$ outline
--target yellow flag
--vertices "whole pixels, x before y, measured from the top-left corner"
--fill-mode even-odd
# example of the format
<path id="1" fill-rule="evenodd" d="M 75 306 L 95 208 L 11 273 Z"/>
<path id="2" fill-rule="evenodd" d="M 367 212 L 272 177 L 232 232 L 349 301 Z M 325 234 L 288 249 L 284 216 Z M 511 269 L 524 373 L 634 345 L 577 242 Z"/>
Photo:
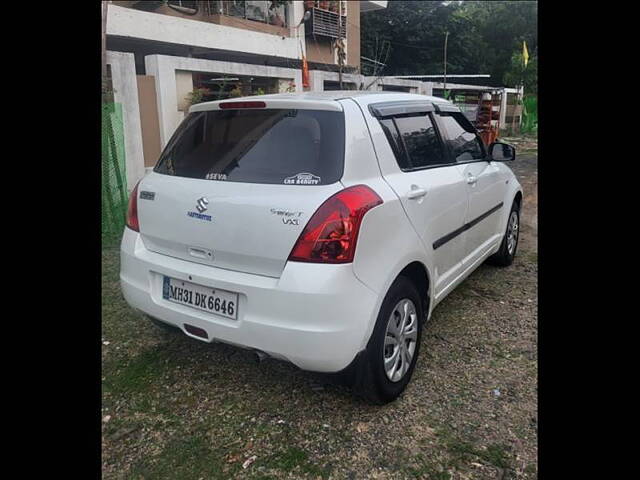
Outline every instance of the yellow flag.
<path id="1" fill-rule="evenodd" d="M 526 67 L 528 63 L 529 56 L 526 44 L 526 41 L 523 41 L 523 52 L 524 66 Z"/>

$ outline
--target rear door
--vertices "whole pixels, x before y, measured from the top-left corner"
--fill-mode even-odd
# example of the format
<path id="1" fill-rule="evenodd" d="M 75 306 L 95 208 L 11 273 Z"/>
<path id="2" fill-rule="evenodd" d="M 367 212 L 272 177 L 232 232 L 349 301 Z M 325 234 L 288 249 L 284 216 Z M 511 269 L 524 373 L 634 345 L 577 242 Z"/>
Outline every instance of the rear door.
<path id="1" fill-rule="evenodd" d="M 344 159 L 344 117 L 339 104 L 335 102 L 325 110 L 296 108 L 235 108 L 193 112 L 183 122 L 167 145 L 153 173 L 144 178 L 139 186 L 138 211 L 142 240 L 149 250 L 166 255 L 227 269 L 275 277 L 279 277 L 298 237 L 309 218 L 324 200 L 342 188 L 339 181 L 342 175 Z"/>
<path id="2" fill-rule="evenodd" d="M 411 222 L 427 248 L 433 250 L 434 272 L 434 291 L 436 295 L 452 281 L 461 270 L 461 260 L 464 249 L 464 232 L 459 230 L 463 224 L 467 208 L 467 189 L 458 167 L 445 152 L 441 137 L 432 117 L 433 107 L 429 106 L 416 113 L 380 116 L 378 120 L 396 157 L 399 169 L 395 172 L 385 173 L 384 177 L 399 197 Z"/>
<path id="3" fill-rule="evenodd" d="M 474 262 L 478 259 L 499 239 L 498 224 L 500 217 L 500 210 L 505 207 L 503 203 L 506 191 L 506 186 L 499 169 L 494 163 L 489 162 L 484 145 L 482 141 L 471 124 L 461 112 L 438 112 L 437 119 L 443 133 L 449 151 L 458 166 L 465 181 L 469 196 L 469 206 L 465 220 L 465 227 L 467 231 L 465 241 L 463 262 L 465 266 Z"/>

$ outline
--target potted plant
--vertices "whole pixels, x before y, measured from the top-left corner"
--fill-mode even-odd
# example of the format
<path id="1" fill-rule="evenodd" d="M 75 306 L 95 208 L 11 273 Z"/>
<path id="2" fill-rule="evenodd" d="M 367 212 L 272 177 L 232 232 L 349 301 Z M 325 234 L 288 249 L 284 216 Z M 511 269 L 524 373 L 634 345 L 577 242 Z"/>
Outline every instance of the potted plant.
<path id="1" fill-rule="evenodd" d="M 332 0 L 328 2 L 330 3 L 329 4 L 328 8 L 331 12 L 338 13 L 338 1 L 336 0 Z"/>
<path id="2" fill-rule="evenodd" d="M 319 3 L 319 8 L 327 10 L 328 8 L 329 1 L 327 0 L 320 0 Z"/>

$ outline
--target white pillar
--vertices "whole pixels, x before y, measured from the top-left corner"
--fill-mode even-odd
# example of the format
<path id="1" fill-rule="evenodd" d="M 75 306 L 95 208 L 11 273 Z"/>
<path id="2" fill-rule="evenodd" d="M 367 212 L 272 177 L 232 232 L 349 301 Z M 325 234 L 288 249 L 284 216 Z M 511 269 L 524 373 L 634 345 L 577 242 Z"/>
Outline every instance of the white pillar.
<path id="1" fill-rule="evenodd" d="M 508 94 L 506 90 L 507 89 L 502 89 L 501 103 L 500 110 L 500 129 L 505 129 L 507 128 L 506 121 L 506 114 L 508 106 L 507 100 Z"/>
<path id="2" fill-rule="evenodd" d="M 324 76 L 322 71 L 316 70 L 310 70 L 309 73 L 310 87 L 310 91 L 316 92 L 320 92 L 324 91 Z"/>
<path id="3" fill-rule="evenodd" d="M 137 181 L 145 174 L 140 115 L 134 53 L 106 51 L 106 60 L 111 69 L 111 75 L 114 92 L 114 102 L 122 104 L 125 151 L 126 181 L 128 191 L 132 191 Z"/>
<path id="4" fill-rule="evenodd" d="M 521 128 L 523 121 L 523 116 L 524 106 L 523 102 L 524 92 L 524 88 L 522 85 L 519 89 L 518 95 L 519 99 L 522 103 L 522 111 L 519 117 L 519 125 Z"/>
<path id="5" fill-rule="evenodd" d="M 164 148 L 173 133 L 179 124 L 177 90 L 175 70 L 167 61 L 167 57 L 160 55 L 151 55 L 145 57 L 145 66 L 147 75 L 151 75 L 155 77 L 155 82 L 158 112 L 161 148 Z"/>
<path id="6" fill-rule="evenodd" d="M 433 82 L 422 82 L 420 94 L 421 92 L 423 95 L 432 96 L 433 94 Z"/>

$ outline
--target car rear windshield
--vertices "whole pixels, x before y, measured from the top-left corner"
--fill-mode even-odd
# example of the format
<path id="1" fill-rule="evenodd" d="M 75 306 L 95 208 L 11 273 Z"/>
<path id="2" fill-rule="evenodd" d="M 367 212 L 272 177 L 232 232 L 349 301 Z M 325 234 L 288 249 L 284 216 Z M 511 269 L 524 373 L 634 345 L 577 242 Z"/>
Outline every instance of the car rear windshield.
<path id="1" fill-rule="evenodd" d="M 163 174 L 192 178 L 222 181 L 270 184 L 321 185 L 334 183 L 342 177 L 344 158 L 344 116 L 343 112 L 293 109 L 251 109 L 247 110 L 221 110 L 190 113 L 179 126 L 164 150 L 154 171 Z"/>

